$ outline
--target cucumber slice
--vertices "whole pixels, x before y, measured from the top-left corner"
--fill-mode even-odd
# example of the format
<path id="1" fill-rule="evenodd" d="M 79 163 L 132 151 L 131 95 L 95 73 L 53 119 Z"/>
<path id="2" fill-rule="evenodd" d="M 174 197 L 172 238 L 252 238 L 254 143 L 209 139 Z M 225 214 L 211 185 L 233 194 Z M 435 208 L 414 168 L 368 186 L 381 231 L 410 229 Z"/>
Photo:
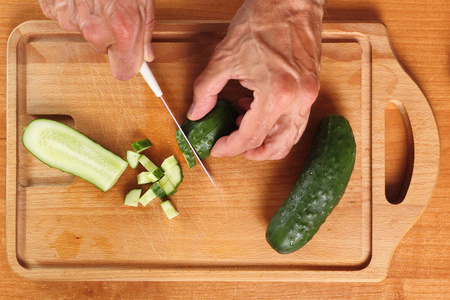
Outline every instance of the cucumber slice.
<path id="1" fill-rule="evenodd" d="M 138 202 L 142 204 L 144 207 L 153 200 L 156 196 L 153 190 L 149 189 L 142 195 Z"/>
<path id="2" fill-rule="evenodd" d="M 179 186 L 183 179 L 183 176 L 181 167 L 178 165 L 174 165 L 176 166 L 173 166 L 164 173 L 165 177 L 167 177 L 175 188 L 176 188 Z"/>
<path id="3" fill-rule="evenodd" d="M 132 148 L 137 152 L 135 153 L 140 153 L 149 148 L 153 145 L 152 144 L 148 139 L 143 139 L 145 140 L 142 140 L 135 142 L 131 144 Z"/>
<path id="4" fill-rule="evenodd" d="M 164 176 L 158 182 L 163 190 L 168 197 L 173 196 L 176 192 L 177 191 L 174 186 L 171 182 L 168 177 Z"/>
<path id="5" fill-rule="evenodd" d="M 161 204 L 160 204 L 168 219 L 171 219 L 179 215 L 179 213 L 174 206 L 170 200 L 168 200 L 161 202 Z"/>
<path id="6" fill-rule="evenodd" d="M 155 183 L 151 185 L 150 189 L 155 193 L 156 197 L 158 197 L 160 199 L 164 198 L 166 195 L 166 194 L 162 188 L 159 182 L 155 182 Z"/>
<path id="7" fill-rule="evenodd" d="M 154 182 L 149 178 L 150 172 L 142 172 L 137 175 L 137 184 L 140 185 L 146 184 Z"/>
<path id="8" fill-rule="evenodd" d="M 51 167 L 56 168 L 64 172 L 68 172 L 93 184 L 103 191 L 107 191 L 113 186 L 123 173 L 129 164 L 126 161 L 74 129 L 66 125 L 56 121 L 47 119 L 37 119 L 30 122 L 24 130 L 22 139 L 23 144 L 27 150 L 40 160 Z"/>
<path id="9" fill-rule="evenodd" d="M 129 165 L 132 169 L 135 169 L 139 163 L 139 159 L 142 155 L 132 151 L 127 151 L 126 156 L 127 161 Z"/>
<path id="10" fill-rule="evenodd" d="M 172 167 L 176 165 L 178 165 L 178 161 L 176 159 L 174 155 L 172 155 L 165 159 L 161 165 L 162 170 L 165 171 L 169 170 Z"/>
<path id="11" fill-rule="evenodd" d="M 151 172 L 157 168 L 157 167 L 147 156 L 143 155 L 138 160 L 141 164 L 147 171 Z"/>
<path id="12" fill-rule="evenodd" d="M 125 205 L 137 207 L 139 202 L 142 189 L 133 189 L 129 191 L 125 197 L 124 202 Z"/>
<path id="13" fill-rule="evenodd" d="M 152 182 L 155 182 L 159 180 L 164 174 L 165 173 L 161 170 L 162 169 L 158 167 L 152 171 L 148 176 Z"/>

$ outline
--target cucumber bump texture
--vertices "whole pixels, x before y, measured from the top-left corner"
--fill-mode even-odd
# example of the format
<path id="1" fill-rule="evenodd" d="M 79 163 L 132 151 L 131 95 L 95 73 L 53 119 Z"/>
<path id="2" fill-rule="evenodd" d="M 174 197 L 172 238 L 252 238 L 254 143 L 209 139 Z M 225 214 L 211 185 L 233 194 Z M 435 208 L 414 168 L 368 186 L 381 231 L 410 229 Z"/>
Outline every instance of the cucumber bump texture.
<path id="1" fill-rule="evenodd" d="M 312 239 L 333 209 L 339 202 L 344 193 L 350 179 L 354 167 L 356 151 L 356 144 L 350 124 L 342 115 L 332 114 L 324 117 L 320 122 L 313 138 L 312 144 L 304 163 L 302 170 L 290 194 L 273 216 L 266 231 L 266 240 L 274 250 L 282 254 L 287 254 L 297 251 Z"/>
<path id="2" fill-rule="evenodd" d="M 238 115 L 238 111 L 232 103 L 224 99 L 218 99 L 218 100 L 214 108 L 205 116 L 201 119 L 196 121 L 186 120 L 181 126 L 181 127 L 198 155 L 202 160 L 210 155 L 210 151 L 218 139 L 231 133 L 236 127 L 236 119 Z M 195 165 L 195 157 L 179 129 L 176 132 L 176 139 L 180 149 L 184 156 L 190 168 Z"/>

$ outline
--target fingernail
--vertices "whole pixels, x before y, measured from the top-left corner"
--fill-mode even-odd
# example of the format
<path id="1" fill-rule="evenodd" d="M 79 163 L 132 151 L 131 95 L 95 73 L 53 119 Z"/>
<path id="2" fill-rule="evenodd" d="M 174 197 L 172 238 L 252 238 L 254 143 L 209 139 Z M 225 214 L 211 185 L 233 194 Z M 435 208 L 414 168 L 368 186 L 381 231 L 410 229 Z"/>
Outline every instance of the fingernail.
<path id="1" fill-rule="evenodd" d="M 187 115 L 190 120 L 194 111 L 194 103 L 192 103 L 187 114 Z"/>
<path id="2" fill-rule="evenodd" d="M 152 44 L 150 44 L 152 43 L 148 44 L 147 49 L 147 55 L 145 60 L 148 62 L 152 62 L 154 59 L 154 54 Z"/>

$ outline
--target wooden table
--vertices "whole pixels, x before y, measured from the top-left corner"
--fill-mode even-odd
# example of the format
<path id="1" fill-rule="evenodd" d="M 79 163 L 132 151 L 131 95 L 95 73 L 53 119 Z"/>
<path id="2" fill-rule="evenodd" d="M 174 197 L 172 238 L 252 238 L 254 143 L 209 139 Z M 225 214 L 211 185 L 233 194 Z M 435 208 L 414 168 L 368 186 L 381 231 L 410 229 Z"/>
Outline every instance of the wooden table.
<path id="1" fill-rule="evenodd" d="M 379 283 L 319 283 L 195 282 L 68 282 L 31 281 L 19 277 L 10 270 L 5 255 L 5 225 L 0 226 L 0 278 L 2 282 L 0 298 L 87 298 L 91 297 L 106 298 L 217 298 L 297 298 L 301 296 L 307 298 L 419 298 L 448 298 L 450 294 L 450 218 L 450 205 L 446 197 L 450 193 L 449 144 L 450 127 L 444 119 L 450 115 L 450 104 L 446 101 L 450 92 L 450 66 L 449 62 L 450 46 L 450 4 L 447 0 L 429 1 L 407 0 L 393 3 L 387 0 L 343 1 L 336 0 L 329 3 L 325 19 L 330 20 L 380 21 L 386 24 L 391 37 L 392 45 L 400 62 L 416 81 L 428 98 L 436 116 L 441 136 L 441 170 L 436 188 L 423 215 L 403 239 L 394 253 L 387 278 Z M 226 6 L 216 1 L 199 0 L 186 4 L 184 0 L 172 1 L 157 1 L 156 15 L 158 19 L 165 20 L 187 19 L 200 20 L 210 19 L 230 20 L 242 1 L 227 1 Z M 19 24 L 28 20 L 45 19 L 36 0 L 22 1 L 3 1 L 0 5 L 1 52 L 6 54 L 6 45 L 9 34 Z M 394 182 L 401 180 L 404 156 L 395 146 L 389 150 L 390 180 Z M 0 64 L 2 80 L 1 91 L 2 99 L 6 98 L 6 55 L 2 55 Z M 1 110 L 1 140 L 6 141 L 6 109 L 4 100 Z M 401 127 L 398 113 L 393 109 L 388 109 L 390 127 Z M 400 132 L 389 137 L 389 143 L 403 143 L 404 137 Z M 1 169 L 5 175 L 5 142 L 0 144 L 2 156 Z M 5 179 L 0 182 L 0 192 L 5 196 Z M 0 218 L 5 219 L 5 206 L 0 205 Z"/>

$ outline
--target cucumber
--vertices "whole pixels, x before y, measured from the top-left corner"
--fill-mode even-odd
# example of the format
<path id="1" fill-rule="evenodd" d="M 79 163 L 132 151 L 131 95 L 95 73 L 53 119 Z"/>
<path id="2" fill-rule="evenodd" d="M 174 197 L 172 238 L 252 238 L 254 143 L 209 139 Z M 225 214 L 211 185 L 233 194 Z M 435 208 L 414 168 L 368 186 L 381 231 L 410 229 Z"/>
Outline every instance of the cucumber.
<path id="1" fill-rule="evenodd" d="M 181 127 L 198 155 L 202 160 L 210 155 L 210 150 L 218 139 L 226 135 L 229 135 L 236 127 L 235 121 L 238 116 L 238 111 L 232 103 L 224 99 L 219 99 L 214 107 L 206 116 L 199 120 L 195 121 L 188 120 L 183 123 Z M 188 164 L 189 168 L 192 168 L 195 164 L 195 157 L 179 129 L 175 134 L 178 145 Z"/>
<path id="2" fill-rule="evenodd" d="M 158 182 L 165 194 L 170 197 L 174 195 L 177 191 L 174 186 L 171 182 L 168 177 L 164 176 Z"/>
<path id="3" fill-rule="evenodd" d="M 144 207 L 153 200 L 156 196 L 153 190 L 149 189 L 139 198 L 138 202 L 142 204 Z"/>
<path id="4" fill-rule="evenodd" d="M 127 161 L 129 165 L 132 169 L 134 169 L 138 166 L 139 162 L 139 160 L 142 155 L 132 151 L 127 151 L 126 156 Z"/>
<path id="5" fill-rule="evenodd" d="M 157 198 L 158 197 L 160 199 L 164 198 L 166 195 L 166 194 L 162 188 L 162 187 L 158 181 L 151 185 L 150 189 L 153 191 Z"/>
<path id="6" fill-rule="evenodd" d="M 179 188 L 178 187 L 181 183 L 183 179 L 183 176 L 181 167 L 178 165 L 176 165 L 164 172 L 164 176 L 167 177 L 175 188 Z"/>
<path id="7" fill-rule="evenodd" d="M 142 155 L 139 159 L 139 161 L 149 173 L 148 176 L 148 178 L 152 181 L 150 182 L 154 182 L 160 179 L 163 175 L 164 174 L 160 167 L 156 166 L 149 158 L 144 155 Z"/>
<path id="8" fill-rule="evenodd" d="M 111 152 L 74 129 L 66 125 L 56 121 L 47 119 L 37 119 L 30 122 L 25 128 L 22 137 L 22 142 L 27 150 L 40 160 L 49 166 L 70 173 L 87 181 L 95 185 L 101 190 L 106 192 L 113 186 L 123 173 L 129 164 L 120 157 Z"/>
<path id="9" fill-rule="evenodd" d="M 272 248 L 282 254 L 287 254 L 298 250 L 312 239 L 333 209 L 339 202 L 345 191 L 354 167 L 356 150 L 356 142 L 349 122 L 341 115 L 334 114 L 324 117 L 320 122 L 313 139 L 312 144 L 299 177 L 290 194 L 271 219 L 266 232 L 266 239 Z"/>
<path id="10" fill-rule="evenodd" d="M 125 205 L 137 207 L 139 202 L 142 189 L 133 189 L 129 191 L 125 197 L 124 202 Z"/>
<path id="11" fill-rule="evenodd" d="M 144 151 L 152 146 L 152 143 L 147 139 L 143 139 L 145 140 L 142 140 L 135 142 L 131 144 L 132 147 L 138 154 Z"/>
<path id="12" fill-rule="evenodd" d="M 172 167 L 179 164 L 178 163 L 178 162 L 173 154 L 165 159 L 161 165 L 161 169 L 165 172 L 166 171 Z"/>
<path id="13" fill-rule="evenodd" d="M 178 216 L 179 213 L 178 212 L 170 200 L 166 200 L 160 203 L 161 206 L 168 219 L 171 219 L 177 216 Z"/>

